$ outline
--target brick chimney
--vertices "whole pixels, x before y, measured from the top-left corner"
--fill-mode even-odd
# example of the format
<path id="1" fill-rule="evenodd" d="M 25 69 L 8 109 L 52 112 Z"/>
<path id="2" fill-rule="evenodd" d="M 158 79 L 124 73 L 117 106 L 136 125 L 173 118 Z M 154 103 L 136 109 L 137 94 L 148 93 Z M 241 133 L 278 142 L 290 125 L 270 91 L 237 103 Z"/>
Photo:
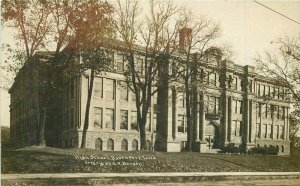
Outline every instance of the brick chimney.
<path id="1" fill-rule="evenodd" d="M 180 51 L 184 51 L 188 45 L 188 38 L 191 37 L 192 31 L 192 29 L 184 27 L 185 28 L 180 29 L 179 32 L 179 47 Z"/>

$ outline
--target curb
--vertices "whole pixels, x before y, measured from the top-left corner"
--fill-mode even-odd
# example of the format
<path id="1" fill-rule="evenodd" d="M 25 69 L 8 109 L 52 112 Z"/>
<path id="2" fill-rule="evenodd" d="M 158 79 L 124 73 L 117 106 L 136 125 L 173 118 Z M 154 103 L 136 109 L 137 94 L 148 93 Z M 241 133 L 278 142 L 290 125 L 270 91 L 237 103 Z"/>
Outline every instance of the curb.
<path id="1" fill-rule="evenodd" d="M 236 177 L 246 176 L 267 177 L 272 177 L 276 176 L 285 177 L 285 176 L 290 177 L 300 177 L 300 172 L 172 172 L 168 173 L 165 172 L 161 173 L 63 173 L 29 174 L 1 174 L 1 179 L 32 179 L 39 178 L 43 179 L 56 178 L 121 178 L 140 177 L 138 178 L 147 177 L 153 177 L 151 178 L 160 177 L 214 177 L 218 176 L 223 177 L 229 176 L 233 177 L 238 176 Z"/>

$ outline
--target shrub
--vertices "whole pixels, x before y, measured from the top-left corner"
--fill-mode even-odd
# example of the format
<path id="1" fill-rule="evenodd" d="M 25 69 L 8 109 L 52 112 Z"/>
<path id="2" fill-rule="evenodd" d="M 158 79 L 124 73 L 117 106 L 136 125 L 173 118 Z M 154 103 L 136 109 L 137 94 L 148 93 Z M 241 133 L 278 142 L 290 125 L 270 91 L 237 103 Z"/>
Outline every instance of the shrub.
<path id="1" fill-rule="evenodd" d="M 255 147 L 250 149 L 248 153 L 251 154 L 255 154 L 270 155 L 278 155 L 279 149 L 279 148 L 274 146 L 270 146 L 268 147 Z"/>
<path id="2" fill-rule="evenodd" d="M 233 143 L 231 143 L 227 145 L 221 149 L 221 153 L 235 153 L 236 154 L 241 152 L 241 148 L 237 146 Z"/>

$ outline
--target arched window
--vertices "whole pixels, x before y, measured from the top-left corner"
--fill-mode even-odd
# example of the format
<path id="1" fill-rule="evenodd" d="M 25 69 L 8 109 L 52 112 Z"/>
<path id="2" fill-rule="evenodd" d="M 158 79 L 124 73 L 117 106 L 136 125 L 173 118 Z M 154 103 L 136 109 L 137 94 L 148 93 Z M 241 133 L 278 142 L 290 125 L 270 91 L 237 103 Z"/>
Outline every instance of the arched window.
<path id="1" fill-rule="evenodd" d="M 284 146 L 282 144 L 281 151 L 283 154 L 284 152 Z"/>
<path id="2" fill-rule="evenodd" d="M 132 142 L 132 150 L 138 150 L 138 141 L 134 139 Z"/>
<path id="3" fill-rule="evenodd" d="M 107 142 L 107 150 L 109 150 L 113 151 L 114 149 L 114 142 L 110 137 Z"/>
<path id="4" fill-rule="evenodd" d="M 102 150 L 102 141 L 99 137 L 97 140 L 96 138 L 95 145 L 95 149 Z"/>
<path id="5" fill-rule="evenodd" d="M 148 139 L 146 142 L 146 150 L 151 150 L 151 143 Z"/>
<path id="6" fill-rule="evenodd" d="M 123 139 L 121 143 L 121 150 L 124 151 L 128 151 L 128 143 L 126 139 Z"/>

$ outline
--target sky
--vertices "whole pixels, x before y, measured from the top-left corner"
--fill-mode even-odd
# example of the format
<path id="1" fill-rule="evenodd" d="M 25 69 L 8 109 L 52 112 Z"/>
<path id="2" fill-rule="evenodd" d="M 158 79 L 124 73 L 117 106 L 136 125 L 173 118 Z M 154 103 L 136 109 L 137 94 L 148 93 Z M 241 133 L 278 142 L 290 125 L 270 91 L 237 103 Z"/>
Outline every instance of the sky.
<path id="1" fill-rule="evenodd" d="M 199 14 L 204 15 L 216 23 L 219 23 L 222 31 L 221 39 L 223 43 L 231 46 L 234 53 L 233 60 L 234 63 L 242 65 L 251 65 L 255 66 L 253 59 L 258 53 L 262 53 L 267 50 L 273 50 L 271 43 L 270 42 L 282 37 L 300 37 L 300 25 L 252 1 L 245 1 L 213 0 L 209 1 L 197 0 L 177 0 L 173 2 L 181 7 L 181 5 L 192 10 L 196 15 Z M 296 1 L 257 1 L 300 23 L 300 0 Z M 9 126 L 9 95 L 6 90 L 0 89 L 0 125 Z M 6 42 L 14 44 L 11 29 L 6 28 L 1 29 L 0 36 L 1 43 Z M 5 78 L 4 72 L 0 70 L 0 78 Z M 145 1 L 141 1 L 141 7 L 145 6 Z M 2 64 L 5 56 L 1 55 L 1 62 Z"/>

